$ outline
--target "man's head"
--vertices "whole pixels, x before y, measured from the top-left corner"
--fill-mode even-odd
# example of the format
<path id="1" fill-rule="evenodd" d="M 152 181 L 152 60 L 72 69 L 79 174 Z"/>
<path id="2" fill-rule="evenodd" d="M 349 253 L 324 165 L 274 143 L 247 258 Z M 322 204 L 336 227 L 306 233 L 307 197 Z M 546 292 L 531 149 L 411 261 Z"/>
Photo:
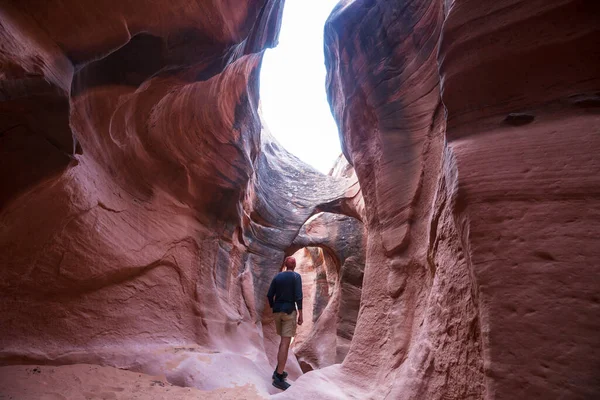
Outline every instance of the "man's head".
<path id="1" fill-rule="evenodd" d="M 296 261 L 294 257 L 290 256 L 289 256 L 285 258 L 284 263 L 284 268 L 285 266 L 287 270 L 292 271 L 295 269 L 296 265 Z"/>

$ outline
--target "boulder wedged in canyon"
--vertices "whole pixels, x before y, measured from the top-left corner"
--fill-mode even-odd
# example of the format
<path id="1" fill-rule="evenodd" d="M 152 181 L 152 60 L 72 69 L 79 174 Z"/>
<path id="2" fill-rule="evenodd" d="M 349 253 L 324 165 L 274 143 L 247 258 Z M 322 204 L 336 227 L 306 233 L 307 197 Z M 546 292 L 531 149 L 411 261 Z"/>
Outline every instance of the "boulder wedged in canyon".
<path id="1" fill-rule="evenodd" d="M 597 290 L 600 282 L 593 270 L 598 253 L 600 164 L 598 156 L 599 136 L 600 41 L 599 6 L 593 2 L 573 1 L 528 2 L 524 1 L 349 1 L 344 1 L 334 9 L 325 27 L 328 96 L 340 129 L 344 153 L 354 167 L 364 196 L 368 240 L 361 306 L 350 351 L 342 364 L 305 375 L 280 398 L 364 398 L 429 399 L 596 398 L 600 393 L 597 375 L 600 346 Z"/>
<path id="2" fill-rule="evenodd" d="M 164 377 L 172 384 L 210 390 L 244 384 L 261 396 L 276 392 L 269 379 L 274 367 L 273 344 L 263 333 L 262 322 L 268 285 L 304 222 L 321 208 L 332 209 L 356 196 L 355 181 L 319 174 L 279 147 L 262 128 L 259 112 L 258 76 L 263 50 L 276 44 L 283 2 L 273 0 L 217 3 L 180 1 L 161 4 L 145 1 L 126 1 L 82 6 L 74 1 L 40 3 L 31 1 L 0 4 L 0 124 L 3 161 L 0 221 L 0 363 L 5 364 L 33 363 L 58 365 L 84 363 L 107 365 Z M 291 355 L 288 369 L 293 379 L 302 373 L 296 359 Z"/>

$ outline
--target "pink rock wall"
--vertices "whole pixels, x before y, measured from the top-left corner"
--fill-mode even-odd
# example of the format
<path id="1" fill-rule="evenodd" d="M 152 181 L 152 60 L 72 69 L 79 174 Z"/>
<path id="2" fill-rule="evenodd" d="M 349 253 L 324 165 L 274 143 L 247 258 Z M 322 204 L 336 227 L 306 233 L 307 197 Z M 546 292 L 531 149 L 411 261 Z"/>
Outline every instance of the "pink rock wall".
<path id="1" fill-rule="evenodd" d="M 0 208 L 0 363 L 7 364 L 36 362 L 53 364 L 96 363 L 166 376 L 174 384 L 211 390 L 224 386 L 252 384 L 262 396 L 275 391 L 268 379 L 274 366 L 273 347 L 263 334 L 262 319 L 268 285 L 304 222 L 319 209 L 335 210 L 357 193 L 350 178 L 323 176 L 282 150 L 263 128 L 259 115 L 258 76 L 263 51 L 277 42 L 282 3 L 272 0 L 221 3 L 178 1 L 161 4 L 143 1 L 102 2 L 86 5 L 70 1 L 43 3 L 28 1 L 0 4 L 0 118 L 2 162 Z M 290 377 L 301 374 L 297 361 L 290 359 Z"/>
<path id="2" fill-rule="evenodd" d="M 238 384 L 263 397 L 275 392 L 268 379 L 273 369 L 276 340 L 265 304 L 265 293 L 285 254 L 317 245 L 339 262 L 334 292 L 294 351 L 311 368 L 328 367 L 303 375 L 294 356 L 289 361 L 290 376 L 296 382 L 281 398 L 498 399 L 584 399 L 600 397 L 597 275 L 594 270 L 599 258 L 600 136 L 600 8 L 592 1 L 343 0 L 333 12 L 325 28 L 327 90 L 350 167 L 340 162 L 328 177 L 317 173 L 279 147 L 259 120 L 258 75 L 263 50 L 276 43 L 282 5 L 280 1 L 172 2 L 123 1 L 90 3 L 25 1 L 0 3 L 0 317 L 0 363 L 99 363 L 164 376 L 171 383 L 211 390 Z"/>
<path id="3" fill-rule="evenodd" d="M 447 109 L 446 137 L 457 162 L 459 202 L 468 216 L 468 238 L 473 279 L 477 285 L 484 352 L 486 396 L 490 398 L 558 398 L 573 399 L 594 398 L 600 396 L 599 366 L 600 355 L 598 290 L 600 279 L 594 271 L 600 252 L 597 234 L 600 230 L 600 112 L 600 5 L 595 2 L 575 1 L 552 1 L 546 2 L 506 1 L 487 4 L 471 1 L 455 1 L 447 16 L 439 54 L 444 103 Z"/>
<path id="4" fill-rule="evenodd" d="M 329 98 L 340 129 L 345 154 L 354 167 L 364 195 L 368 240 L 361 306 L 353 341 L 345 363 L 303 376 L 285 397 L 340 398 L 339 393 L 359 398 L 432 399 L 596 398 L 600 393 L 598 362 L 597 278 L 593 271 L 598 255 L 597 234 L 599 117 L 598 113 L 600 14 L 596 3 L 579 1 L 412 1 L 373 1 L 343 1 L 331 14 L 325 29 Z M 326 381 L 331 389 L 325 392 L 322 383 Z"/>
<path id="5" fill-rule="evenodd" d="M 244 299 L 252 295 L 250 274 L 245 271 L 239 237 L 231 223 L 241 218 L 238 207 L 253 170 L 253 153 L 258 152 L 260 128 L 256 107 L 257 72 L 263 48 L 275 42 L 280 4 L 251 2 L 234 12 L 185 3 L 164 9 L 138 4 L 98 5 L 84 9 L 74 3 L 49 4 L 41 8 L 34 2 L 2 5 L 3 65 L 18 65 L 24 73 L 4 76 L 3 85 L 21 92 L 10 91 L 5 107 L 18 107 L 15 103 L 28 101 L 29 107 L 43 107 L 49 96 L 23 87 L 23 79 L 45 81 L 69 103 L 56 109 L 69 124 L 74 140 L 82 146 L 81 156 L 65 151 L 66 145 L 50 147 L 50 156 L 75 159 L 61 173 L 36 177 L 27 187 L 4 193 L 10 200 L 2 210 L 2 313 L 4 320 L 1 346 L 3 358 L 57 360 L 97 347 L 152 343 L 196 342 L 219 345 L 224 333 L 252 315 Z M 22 107 L 19 119 L 35 121 L 4 133 L 7 141 L 22 142 L 21 134 L 54 144 L 54 125 L 43 126 Z M 217 27 L 199 26 L 194 20 L 224 22 Z M 224 275 L 216 273 L 224 262 L 231 267 Z M 28 154 L 28 147 L 21 145 L 12 154 Z M 36 156 L 44 160 L 47 155 L 34 147 Z M 63 19 L 74 19 L 78 24 L 65 26 Z M 228 97 L 209 95 L 226 91 Z M 207 10 L 215 17 L 206 20 Z M 159 16 L 169 14 L 169 22 Z"/>

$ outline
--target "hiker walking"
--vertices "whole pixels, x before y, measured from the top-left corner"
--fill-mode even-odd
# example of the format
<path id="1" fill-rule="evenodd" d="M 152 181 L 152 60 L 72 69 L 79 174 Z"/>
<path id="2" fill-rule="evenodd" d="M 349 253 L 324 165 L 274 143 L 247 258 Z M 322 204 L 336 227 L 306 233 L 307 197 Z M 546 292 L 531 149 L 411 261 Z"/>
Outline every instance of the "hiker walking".
<path id="1" fill-rule="evenodd" d="M 296 331 L 297 325 L 302 325 L 303 321 L 302 304 L 302 283 L 300 274 L 294 271 L 296 265 L 296 261 L 294 257 L 286 257 L 284 261 L 284 266 L 286 270 L 277 274 L 272 281 L 267 296 L 270 306 L 273 310 L 274 319 L 276 327 L 277 333 L 281 338 L 277 358 L 277 366 L 272 376 L 274 386 L 280 389 L 285 390 L 291 386 L 285 380 L 288 374 L 284 370 L 285 365 L 288 357 L 288 353 L 292 338 L 296 335 Z"/>

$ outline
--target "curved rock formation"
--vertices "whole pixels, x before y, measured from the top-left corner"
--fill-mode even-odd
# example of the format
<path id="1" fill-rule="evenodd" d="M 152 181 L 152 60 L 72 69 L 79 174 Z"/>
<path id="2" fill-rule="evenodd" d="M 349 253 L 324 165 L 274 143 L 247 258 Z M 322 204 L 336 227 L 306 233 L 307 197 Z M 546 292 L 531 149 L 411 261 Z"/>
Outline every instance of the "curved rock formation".
<path id="1" fill-rule="evenodd" d="M 348 227 L 336 220 L 327 221 L 331 230 L 331 237 L 325 235 L 309 238 L 306 233 L 307 225 L 314 221 L 322 210 L 356 213 L 347 206 L 359 201 L 360 195 L 356 180 L 342 176 L 329 176 L 321 174 L 301 162 L 282 148 L 265 129 L 262 136 L 262 148 L 256 168 L 256 180 L 245 201 L 246 215 L 244 233 L 248 243 L 249 261 L 253 267 L 255 294 L 258 300 L 257 308 L 262 314 L 262 323 L 266 354 L 270 360 L 275 360 L 279 339 L 276 334 L 270 308 L 264 308 L 265 295 L 273 277 L 279 270 L 284 253 L 289 255 L 304 247 L 311 246 L 330 246 L 335 257 L 342 262 L 351 254 L 340 254 L 339 251 L 348 251 L 348 244 L 340 242 L 346 231 L 357 257 L 363 252 L 362 235 L 363 224 L 352 217 L 342 217 L 352 221 Z M 338 323 L 338 304 L 334 301 L 331 311 L 327 313 L 335 349 L 337 340 L 336 327 Z M 306 296 L 312 296 L 311 275 L 309 270 L 316 267 L 313 260 L 304 259 L 307 274 L 304 278 Z M 333 359 L 320 353 L 318 357 L 324 357 L 327 361 L 313 361 L 312 367 L 331 365 Z M 364 263 L 356 262 L 352 266 L 362 281 L 362 270 Z M 306 333 L 311 329 L 308 325 L 300 329 Z M 307 306 L 305 320 L 310 313 Z"/>
<path id="2" fill-rule="evenodd" d="M 317 369 L 342 362 L 346 356 L 354 333 L 360 302 L 365 259 L 364 224 L 352 217 L 328 213 L 319 213 L 305 224 L 292 244 L 292 249 L 302 247 L 295 255 L 300 255 L 299 273 L 303 273 L 303 283 L 307 286 L 303 295 L 311 297 L 307 303 L 307 310 L 313 310 L 312 321 L 295 340 L 293 349 L 304 370 Z"/>
<path id="3" fill-rule="evenodd" d="M 258 76 L 263 50 L 276 44 L 283 2 L 272 0 L 206 2 L 127 0 L 82 5 L 78 1 L 43 2 L 23 0 L 0 3 L 0 148 L 2 156 L 0 214 L 0 364 L 56 364 L 39 369 L 52 382 L 87 392 L 75 379 L 97 373 L 102 386 L 112 380 L 128 387 L 138 383 L 149 396 L 164 394 L 147 374 L 166 377 L 155 382 L 200 388 L 211 394 L 173 387 L 175 395 L 266 396 L 276 392 L 268 380 L 275 365 L 276 339 L 264 295 L 285 254 L 301 251 L 313 308 L 310 333 L 300 335 L 295 349 L 305 370 L 329 366 L 301 376 L 301 365 L 291 356 L 287 368 L 294 385 L 277 398 L 356 399 L 588 399 L 599 397 L 598 274 L 593 270 L 600 256 L 597 235 L 600 230 L 600 52 L 600 6 L 593 1 L 343 0 L 334 10 L 325 28 L 327 91 L 350 167 L 340 161 L 329 176 L 319 174 L 282 149 L 259 121 Z M 33 393 L 47 394 L 32 367 L 3 366 L 3 387 L 31 381 Z M 57 366 L 84 362 L 128 369 L 127 373 L 110 367 Z"/>
<path id="4" fill-rule="evenodd" d="M 327 398 L 461 399 L 500 398 L 594 398 L 600 394 L 600 386 L 592 372 L 598 367 L 597 302 L 596 289 L 600 283 L 591 269 L 598 256 L 595 236 L 599 193 L 598 129 L 599 47 L 600 42 L 599 7 L 591 2 L 571 1 L 530 2 L 524 1 L 347 1 L 338 5 L 325 25 L 329 99 L 340 129 L 344 153 L 354 167 L 364 195 L 368 241 L 361 307 L 351 349 L 343 364 L 305 375 L 282 397 Z"/>
<path id="5" fill-rule="evenodd" d="M 273 347 L 263 332 L 262 321 L 267 286 L 304 222 L 320 208 L 333 209 L 350 197 L 353 181 L 321 175 L 284 151 L 262 128 L 259 114 L 258 73 L 264 49 L 276 44 L 282 6 L 279 0 L 222 3 L 178 1 L 161 4 L 139 0 L 83 6 L 73 1 L 43 4 L 27 1 L 0 5 L 1 146 L 3 157 L 0 246 L 0 359 L 3 364 L 30 363 L 57 364 L 94 363 L 165 376 L 172 384 L 209 389 L 249 384 L 262 396 L 275 391 L 268 379 L 274 366 Z M 288 370 L 292 379 L 302 373 L 293 356 Z"/>

